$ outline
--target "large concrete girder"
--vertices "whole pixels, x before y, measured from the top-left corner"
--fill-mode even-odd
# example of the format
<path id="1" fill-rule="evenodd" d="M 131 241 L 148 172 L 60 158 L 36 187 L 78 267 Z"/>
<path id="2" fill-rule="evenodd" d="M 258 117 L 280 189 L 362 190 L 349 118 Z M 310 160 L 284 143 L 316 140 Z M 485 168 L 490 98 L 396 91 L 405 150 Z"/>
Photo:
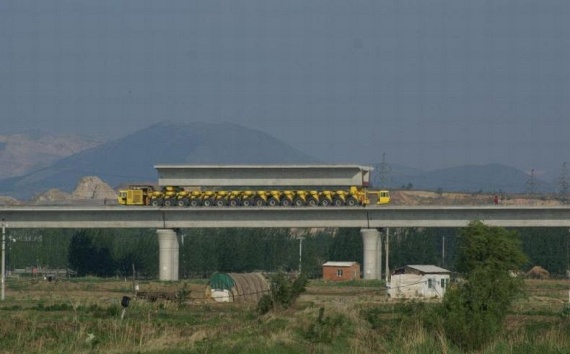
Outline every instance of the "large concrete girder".
<path id="1" fill-rule="evenodd" d="M 159 177 L 158 182 L 159 186 L 206 187 L 265 187 L 269 188 L 274 187 L 292 188 L 296 186 L 310 187 L 343 186 L 367 186 L 370 182 L 370 172 L 373 168 L 368 166 L 352 165 L 156 165 Z"/>

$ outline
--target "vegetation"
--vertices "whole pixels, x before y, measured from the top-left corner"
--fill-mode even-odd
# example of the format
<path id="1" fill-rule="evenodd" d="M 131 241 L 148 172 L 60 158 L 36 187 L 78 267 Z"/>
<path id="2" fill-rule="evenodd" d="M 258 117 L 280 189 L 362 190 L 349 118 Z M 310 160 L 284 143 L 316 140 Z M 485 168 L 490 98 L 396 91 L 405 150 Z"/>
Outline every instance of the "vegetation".
<path id="1" fill-rule="evenodd" d="M 456 286 L 448 289 L 443 302 L 443 326 L 448 337 L 454 343 L 461 348 L 469 350 L 479 349 L 489 343 L 494 337 L 502 332 L 505 319 L 508 311 L 516 297 L 521 295 L 523 284 L 522 278 L 514 276 L 526 260 L 514 233 L 498 227 L 488 227 L 478 221 L 474 221 L 462 232 L 459 245 L 459 252 L 457 266 L 463 281 Z"/>
<path id="2" fill-rule="evenodd" d="M 299 236 L 304 237 L 302 252 L 302 269 L 309 279 L 321 278 L 321 265 L 327 261 L 356 261 L 363 265 L 363 249 L 362 238 L 358 229 L 326 230 L 312 234 L 284 229 L 184 229 L 179 231 L 180 241 L 180 278 L 208 278 L 215 272 L 245 272 L 262 270 L 272 272 L 297 270 L 299 266 Z M 82 275 L 131 277 L 134 267 L 138 277 L 158 277 L 158 244 L 155 230 L 137 229 L 65 230 L 7 230 L 7 270 L 37 267 L 51 269 L 71 269 Z M 458 253 L 459 229 L 447 229 L 433 228 L 423 229 L 408 228 L 404 229 L 390 229 L 390 269 L 412 264 L 435 264 L 454 271 Z M 522 228 L 513 237 L 519 240 L 529 260 L 521 269 L 527 271 L 534 266 L 541 266 L 549 272 L 551 277 L 566 277 L 566 272 L 570 267 L 570 234 L 567 228 Z"/>
<path id="3" fill-rule="evenodd" d="M 42 280 L 8 278 L 6 300 L 0 303 L 0 335 L 3 353 L 274 353 L 461 353 L 466 352 L 448 339 L 435 320 L 429 321 L 439 304 L 388 300 L 382 290 L 375 285 L 370 287 L 332 286 L 320 282 L 316 288 L 310 280 L 305 291 L 287 310 L 258 315 L 256 304 L 231 303 L 217 304 L 204 299 L 205 283 L 196 281 L 183 281 L 179 283 L 144 281 L 139 282 L 142 291 L 175 291 L 187 288 L 189 295 L 188 300 L 183 302 L 162 300 L 151 302 L 133 297 L 130 293 L 130 282 L 122 279 L 102 279 L 90 277 L 48 282 Z M 503 332 L 477 352 L 482 353 L 563 353 L 570 351 L 570 319 L 563 316 L 564 302 L 567 298 L 569 282 L 565 280 L 526 280 L 529 297 L 516 299 L 514 307 L 507 314 L 507 325 Z M 121 298 L 126 295 L 133 298 L 122 319 Z"/>
<path id="4" fill-rule="evenodd" d="M 297 276 L 292 278 L 281 272 L 280 272 L 270 277 L 270 293 L 263 295 L 258 303 L 257 310 L 260 314 L 265 314 L 272 310 L 282 310 L 291 307 L 302 293 L 306 291 L 307 280 L 306 275 L 302 273 Z"/>

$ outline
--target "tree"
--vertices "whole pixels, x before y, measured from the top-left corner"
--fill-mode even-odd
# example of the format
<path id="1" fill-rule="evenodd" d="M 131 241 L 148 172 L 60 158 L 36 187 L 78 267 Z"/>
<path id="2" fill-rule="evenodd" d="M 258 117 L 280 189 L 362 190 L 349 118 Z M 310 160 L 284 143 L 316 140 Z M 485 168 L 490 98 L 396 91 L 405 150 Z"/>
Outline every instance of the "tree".
<path id="1" fill-rule="evenodd" d="M 476 350 L 481 348 L 503 329 L 503 323 L 510 305 L 523 291 L 523 281 L 512 273 L 526 263 L 526 258 L 516 237 L 516 233 L 508 231 L 503 228 L 486 226 L 479 221 L 474 221 L 460 233 L 457 269 L 465 280 L 456 287 L 450 288 L 446 293 L 443 304 L 443 324 L 448 338 L 464 350 Z"/>

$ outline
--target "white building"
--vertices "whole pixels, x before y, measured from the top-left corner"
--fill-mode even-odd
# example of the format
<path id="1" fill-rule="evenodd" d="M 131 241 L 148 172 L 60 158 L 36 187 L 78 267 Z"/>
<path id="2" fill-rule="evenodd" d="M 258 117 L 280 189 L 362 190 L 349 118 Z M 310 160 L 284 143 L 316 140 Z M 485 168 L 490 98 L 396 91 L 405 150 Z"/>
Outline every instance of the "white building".
<path id="1" fill-rule="evenodd" d="M 387 285 L 388 291 L 388 295 L 392 298 L 442 298 L 449 284 L 451 271 L 432 265 L 409 265 L 405 267 L 395 270 L 391 277 L 390 281 Z"/>

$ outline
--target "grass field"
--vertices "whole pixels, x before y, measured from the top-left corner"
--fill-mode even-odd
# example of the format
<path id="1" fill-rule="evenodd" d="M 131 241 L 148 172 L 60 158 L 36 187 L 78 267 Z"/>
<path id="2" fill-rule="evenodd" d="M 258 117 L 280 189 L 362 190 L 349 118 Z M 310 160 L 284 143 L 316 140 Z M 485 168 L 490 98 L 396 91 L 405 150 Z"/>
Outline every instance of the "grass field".
<path id="1" fill-rule="evenodd" d="M 256 304 L 232 303 L 219 304 L 205 298 L 206 281 L 154 282 L 138 282 L 141 291 L 169 293 L 183 295 L 176 299 L 152 301 L 134 298 L 131 281 L 88 278 L 53 281 L 8 278 L 6 285 L 6 300 L 0 304 L 0 353 L 461 353 L 450 344 L 441 330 L 430 326 L 419 314 L 437 304 L 408 301 L 395 302 L 386 298 L 381 282 L 326 283 L 321 281 L 310 282 L 307 291 L 292 308 L 259 316 L 256 311 Z M 527 280 L 527 297 L 518 301 L 507 318 L 506 332 L 498 334 L 497 340 L 481 352 L 489 353 L 570 353 L 570 309 L 567 305 L 570 287 L 569 280 Z M 132 298 L 125 311 L 120 303 L 124 295 Z"/>

